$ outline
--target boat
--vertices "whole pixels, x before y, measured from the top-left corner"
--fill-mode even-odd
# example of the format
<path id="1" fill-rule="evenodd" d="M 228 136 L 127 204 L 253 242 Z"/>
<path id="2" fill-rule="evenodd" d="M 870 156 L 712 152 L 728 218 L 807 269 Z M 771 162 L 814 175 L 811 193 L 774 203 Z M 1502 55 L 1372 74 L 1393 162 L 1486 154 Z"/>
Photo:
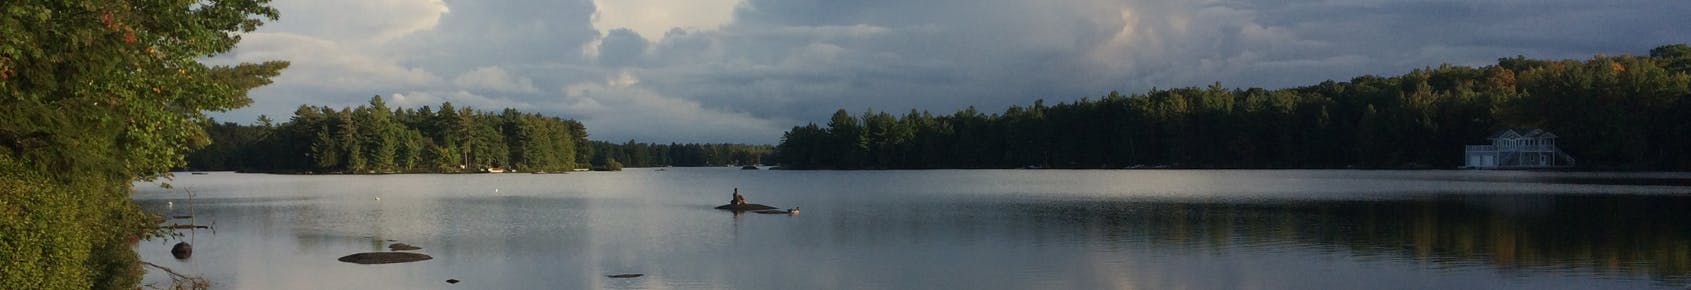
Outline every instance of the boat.
<path id="1" fill-rule="evenodd" d="M 743 170 L 759 170 L 759 168 L 755 165 L 746 165 L 740 168 Z"/>

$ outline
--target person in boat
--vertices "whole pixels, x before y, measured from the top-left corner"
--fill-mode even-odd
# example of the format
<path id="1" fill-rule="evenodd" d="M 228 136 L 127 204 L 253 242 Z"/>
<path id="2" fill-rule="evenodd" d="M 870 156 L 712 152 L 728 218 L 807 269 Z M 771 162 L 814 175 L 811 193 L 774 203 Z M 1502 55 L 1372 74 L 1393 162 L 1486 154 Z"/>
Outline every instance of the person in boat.
<path id="1" fill-rule="evenodd" d="M 745 198 L 739 193 L 738 188 L 735 188 L 733 194 L 730 204 L 738 206 L 746 204 Z"/>

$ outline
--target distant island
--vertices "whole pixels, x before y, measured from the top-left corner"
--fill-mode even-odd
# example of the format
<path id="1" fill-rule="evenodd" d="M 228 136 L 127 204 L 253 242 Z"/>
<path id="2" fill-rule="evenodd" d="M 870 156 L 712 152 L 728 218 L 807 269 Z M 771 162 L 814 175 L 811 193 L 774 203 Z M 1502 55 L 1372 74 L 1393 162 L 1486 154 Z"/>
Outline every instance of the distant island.
<path id="1" fill-rule="evenodd" d="M 759 163 L 770 158 L 774 146 L 733 144 L 653 144 L 630 141 L 621 144 L 588 140 L 587 128 L 578 121 L 505 109 L 497 113 L 444 103 L 437 109 L 431 107 L 390 109 L 380 96 L 375 96 L 365 105 L 349 108 L 300 106 L 288 121 L 278 124 L 263 115 L 255 126 L 209 121 L 202 125 L 212 141 L 208 146 L 186 156 L 186 169 L 199 170 L 285 173 L 351 173 L 355 174 L 504 172 L 551 173 L 581 170 L 620 170 L 624 167 L 696 166 L 721 166 Z"/>
<path id="2" fill-rule="evenodd" d="M 1648 56 L 1596 56 L 1586 60 L 1540 60 L 1516 56 L 1482 67 L 1450 65 L 1418 69 L 1396 76 L 1359 76 L 1345 82 L 1332 81 L 1284 89 L 1228 89 L 1217 83 L 1211 86 L 1153 90 L 1136 96 L 1112 92 L 1100 98 L 1050 105 L 1038 100 L 1029 106 L 1013 106 L 1001 113 L 985 114 L 971 107 L 946 116 L 913 110 L 901 116 L 872 110 L 856 115 L 839 109 L 824 128 L 813 123 L 786 131 L 776 152 L 783 169 L 1071 168 L 1455 168 L 1463 164 L 1464 145 L 1489 143 L 1487 136 L 1506 128 L 1531 127 L 1557 132 L 1561 148 L 1580 158 L 1579 169 L 1618 170 L 1691 170 L 1691 104 L 1691 46 L 1676 44 L 1651 49 Z"/>

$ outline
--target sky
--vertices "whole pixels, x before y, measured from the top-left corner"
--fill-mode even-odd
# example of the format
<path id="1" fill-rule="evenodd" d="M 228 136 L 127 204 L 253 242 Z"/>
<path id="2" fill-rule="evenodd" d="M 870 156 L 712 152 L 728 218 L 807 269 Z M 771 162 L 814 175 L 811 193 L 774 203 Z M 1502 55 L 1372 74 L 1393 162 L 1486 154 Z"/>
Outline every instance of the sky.
<path id="1" fill-rule="evenodd" d="M 394 107 L 438 107 L 442 101 L 492 112 L 508 108 L 580 120 L 595 140 L 670 143 L 716 142 L 774 144 L 791 126 L 825 122 L 835 110 L 908 112 L 913 109 L 946 114 L 971 106 L 990 113 L 1042 99 L 1054 104 L 1116 92 L 1139 93 L 1155 88 L 1206 86 L 1285 88 L 1370 74 L 1393 75 L 1438 64 L 1487 65 L 1501 57 L 1588 58 L 1597 54 L 1642 54 L 1659 45 L 1691 42 L 1691 0 L 1267 0 L 1195 1 L 1167 0 L 495 0 L 277 0 L 281 18 L 245 35 L 236 50 L 207 60 L 215 64 L 287 60 L 293 63 L 273 84 L 251 91 L 252 106 L 211 115 L 224 122 L 251 123 L 260 115 L 286 121 L 300 105 L 357 106 L 379 94 Z"/>

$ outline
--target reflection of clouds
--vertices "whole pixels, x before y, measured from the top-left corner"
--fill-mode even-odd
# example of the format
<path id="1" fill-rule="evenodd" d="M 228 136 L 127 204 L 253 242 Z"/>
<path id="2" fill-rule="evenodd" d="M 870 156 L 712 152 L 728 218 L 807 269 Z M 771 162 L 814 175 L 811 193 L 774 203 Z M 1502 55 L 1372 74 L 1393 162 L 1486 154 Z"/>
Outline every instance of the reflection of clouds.
<path id="1" fill-rule="evenodd" d="M 1676 196 L 1554 194 L 1562 191 L 1486 193 L 1482 190 L 1529 184 L 1468 181 L 1465 176 L 1490 176 L 1485 172 L 1285 171 L 1060 171 L 1052 170 L 747 172 L 732 168 L 675 168 L 662 172 L 638 169 L 615 173 L 335 176 L 237 175 L 178 178 L 176 186 L 204 193 L 196 202 L 201 221 L 216 221 L 217 235 L 198 235 L 195 258 L 181 263 L 168 257 L 168 243 L 144 242 L 136 248 L 146 261 L 203 274 L 229 288 L 386 289 L 440 288 L 448 277 L 466 281 L 454 287 L 491 288 L 860 288 L 889 289 L 1299 289 L 1648 288 L 1691 278 L 1691 257 L 1682 250 L 1691 235 L 1682 216 L 1691 201 Z M 422 246 L 434 261 L 368 267 L 337 262 L 339 256 L 372 249 L 371 235 Z M 715 209 L 736 186 L 754 202 L 806 208 L 803 216 L 750 215 L 737 218 Z M 137 198 L 147 208 L 159 208 L 168 195 L 138 186 Z M 603 275 L 642 272 L 646 277 L 620 281 Z M 1624 191 L 1627 187 L 1586 186 L 1594 191 Z M 1385 190 L 1381 183 L 1415 185 Z M 1453 187 L 1466 189 L 1451 194 L 1437 193 Z M 367 195 L 380 191 L 379 204 Z"/>

